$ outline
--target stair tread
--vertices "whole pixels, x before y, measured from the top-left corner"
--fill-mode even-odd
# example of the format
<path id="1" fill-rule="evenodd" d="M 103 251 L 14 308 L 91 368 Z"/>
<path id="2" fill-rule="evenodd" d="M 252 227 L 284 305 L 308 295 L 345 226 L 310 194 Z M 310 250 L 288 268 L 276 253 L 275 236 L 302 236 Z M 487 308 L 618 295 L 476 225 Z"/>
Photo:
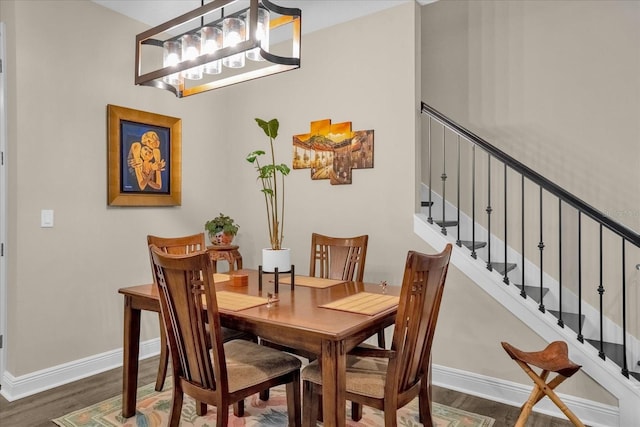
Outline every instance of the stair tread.
<path id="1" fill-rule="evenodd" d="M 458 222 L 454 220 L 443 221 L 441 220 L 435 220 L 434 222 L 438 225 L 442 227 L 450 227 L 457 226 Z"/>
<path id="2" fill-rule="evenodd" d="M 623 366 L 624 362 L 624 357 L 623 348 L 622 344 L 613 343 L 609 342 L 603 342 L 603 350 L 606 356 L 620 366 Z M 586 339 L 586 341 L 592 344 L 596 349 L 600 350 L 600 344 L 599 340 L 591 339 Z"/>
<path id="3" fill-rule="evenodd" d="M 577 333 L 579 324 L 579 317 L 577 313 L 562 312 L 562 319 L 565 325 Z M 553 310 L 547 310 L 558 319 L 559 317 L 559 311 Z M 581 317 L 584 322 L 585 316 L 584 313 Z"/>
<path id="4" fill-rule="evenodd" d="M 484 248 L 487 244 L 487 242 L 478 241 L 472 242 L 474 241 L 461 240 L 460 243 L 466 247 L 471 250 Z"/>
<path id="5" fill-rule="evenodd" d="M 540 287 L 538 286 L 534 286 L 526 285 L 524 286 L 527 297 L 531 298 L 538 303 L 540 303 Z M 549 292 L 549 288 L 543 287 L 542 289 L 542 293 L 543 297 Z M 515 284 L 515 286 L 519 289 L 523 288 L 521 284 Z"/>
<path id="6" fill-rule="evenodd" d="M 505 272 L 509 272 L 513 270 L 517 267 L 517 263 L 507 263 L 505 268 L 505 263 L 499 262 L 492 262 L 491 264 L 494 270 L 495 270 L 500 274 L 504 276 Z"/>

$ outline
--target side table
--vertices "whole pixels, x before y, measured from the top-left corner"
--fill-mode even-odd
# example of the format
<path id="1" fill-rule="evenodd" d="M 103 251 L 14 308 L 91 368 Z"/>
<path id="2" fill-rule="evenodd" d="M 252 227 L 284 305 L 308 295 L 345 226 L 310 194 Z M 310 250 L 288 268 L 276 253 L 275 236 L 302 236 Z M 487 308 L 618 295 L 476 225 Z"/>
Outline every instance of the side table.
<path id="1" fill-rule="evenodd" d="M 218 273 L 217 272 L 217 262 L 220 260 L 224 260 L 228 262 L 230 271 L 234 270 L 238 270 L 243 268 L 242 263 L 242 256 L 238 250 L 239 246 L 235 245 L 210 245 L 212 246 L 207 246 L 207 250 L 210 256 L 213 261 L 214 272 Z"/>

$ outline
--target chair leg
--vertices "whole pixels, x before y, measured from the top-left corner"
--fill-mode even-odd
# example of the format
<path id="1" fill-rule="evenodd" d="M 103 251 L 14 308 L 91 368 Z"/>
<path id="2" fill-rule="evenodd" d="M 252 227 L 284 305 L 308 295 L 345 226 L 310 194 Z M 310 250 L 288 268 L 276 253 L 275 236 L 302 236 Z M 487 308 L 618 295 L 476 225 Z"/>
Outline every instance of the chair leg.
<path id="1" fill-rule="evenodd" d="M 386 348 L 385 338 L 385 334 L 384 329 L 380 329 L 377 333 L 378 345 L 378 347 L 382 348 Z"/>
<path id="2" fill-rule="evenodd" d="M 238 401 L 233 404 L 233 410 L 234 416 L 239 417 L 243 417 L 244 415 L 244 411 L 245 407 L 244 403 L 244 399 Z"/>
<path id="3" fill-rule="evenodd" d="M 217 406 L 216 417 L 216 427 L 228 427 L 229 418 L 229 414 L 228 401 L 224 402 L 220 402 L 219 406 Z"/>
<path id="4" fill-rule="evenodd" d="M 424 427 L 434 427 L 435 425 L 433 421 L 432 414 L 432 392 L 431 388 L 430 375 L 426 375 L 426 380 L 421 384 L 421 388 L 419 396 L 419 419 L 420 423 L 422 423 Z"/>
<path id="5" fill-rule="evenodd" d="M 259 399 L 262 401 L 268 401 L 270 396 L 269 389 L 266 389 L 259 392 Z"/>
<path id="6" fill-rule="evenodd" d="M 319 396 L 314 394 L 314 384 L 308 381 L 303 381 L 303 400 L 302 409 L 303 413 L 302 422 L 303 427 L 314 427 L 317 425 L 318 411 L 318 404 L 313 400 L 319 400 Z"/>
<path id="7" fill-rule="evenodd" d="M 397 412 L 395 408 L 385 408 L 384 411 L 384 426 L 387 427 L 397 427 Z"/>
<path id="8" fill-rule="evenodd" d="M 207 404 L 202 402 L 196 401 L 196 412 L 198 416 L 203 416 L 207 414 Z"/>
<path id="9" fill-rule="evenodd" d="M 286 384 L 286 392 L 288 416 L 289 426 L 294 427 L 301 427 L 302 422 L 301 419 L 301 407 L 300 384 L 300 377 L 299 373 L 295 373 L 291 382 Z"/>
<path id="10" fill-rule="evenodd" d="M 162 316 L 159 312 L 160 328 L 160 349 L 159 364 L 156 381 L 155 390 L 160 392 L 163 388 L 166 376 L 168 365 L 169 354 L 168 349 L 168 345 Z"/>
<path id="11" fill-rule="evenodd" d="M 172 403 L 169 416 L 169 427 L 178 427 L 180 422 L 183 400 L 183 395 L 182 391 L 178 390 L 174 387 L 173 392 L 172 399 Z"/>
<path id="12" fill-rule="evenodd" d="M 351 401 L 351 417 L 353 421 L 360 421 L 362 418 L 362 405 L 359 403 Z"/>

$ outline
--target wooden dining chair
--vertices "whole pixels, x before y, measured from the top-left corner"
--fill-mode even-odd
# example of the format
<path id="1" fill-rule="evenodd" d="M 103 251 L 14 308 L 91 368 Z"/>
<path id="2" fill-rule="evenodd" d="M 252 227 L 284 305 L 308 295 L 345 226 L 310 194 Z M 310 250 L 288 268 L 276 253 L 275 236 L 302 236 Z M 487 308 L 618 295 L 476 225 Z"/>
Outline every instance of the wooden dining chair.
<path id="1" fill-rule="evenodd" d="M 316 233 L 312 233 L 311 244 L 310 267 L 309 276 L 348 281 L 363 281 L 368 242 L 368 235 L 364 235 L 353 237 L 332 237 Z M 383 328 L 377 333 L 378 347 L 385 348 L 385 337 Z"/>
<path id="2" fill-rule="evenodd" d="M 309 276 L 348 281 L 363 281 L 368 241 L 368 235 L 364 235 L 353 237 L 334 237 L 323 235 L 316 233 L 312 233 L 311 241 L 310 262 L 310 267 Z"/>
<path id="3" fill-rule="evenodd" d="M 183 255 L 202 251 L 206 249 L 205 233 L 200 233 L 186 236 L 174 237 L 163 237 L 151 235 L 147 235 L 147 245 L 154 244 L 165 253 Z M 160 334 L 160 351 L 159 364 L 155 388 L 156 391 L 161 391 L 163 387 L 168 367 L 169 357 L 169 352 L 161 314 L 159 314 Z M 223 341 L 242 338 L 258 342 L 255 336 L 229 328 L 222 327 Z"/>
<path id="4" fill-rule="evenodd" d="M 452 245 L 448 244 L 440 254 L 430 255 L 410 251 L 407 256 L 391 348 L 357 347 L 347 356 L 346 377 L 346 399 L 352 401 L 352 418 L 357 421 L 362 417 L 362 404 L 384 411 L 385 427 L 397 426 L 397 411 L 419 395 L 419 410 L 420 422 L 426 426 L 433 426 L 431 382 L 431 349 L 451 253 Z M 322 377 L 320 364 L 315 360 L 302 369 L 303 389 L 303 426 L 313 426 L 317 418 L 318 402 L 322 392 Z"/>
<path id="5" fill-rule="evenodd" d="M 175 427 L 179 425 L 184 393 L 196 399 L 198 415 L 206 414 L 206 404 L 216 406 L 216 426 L 227 427 L 229 419 L 229 406 L 234 404 L 234 416 L 244 416 L 244 399 L 266 388 L 286 384 L 286 392 L 289 425 L 299 427 L 301 423 L 300 372 L 301 361 L 294 356 L 244 340 L 232 340 L 224 343 L 214 284 L 212 261 L 205 251 L 184 255 L 171 255 L 152 244 L 150 248 L 153 271 L 158 288 L 162 315 L 172 358 L 173 384 L 172 400 L 168 426 Z"/>

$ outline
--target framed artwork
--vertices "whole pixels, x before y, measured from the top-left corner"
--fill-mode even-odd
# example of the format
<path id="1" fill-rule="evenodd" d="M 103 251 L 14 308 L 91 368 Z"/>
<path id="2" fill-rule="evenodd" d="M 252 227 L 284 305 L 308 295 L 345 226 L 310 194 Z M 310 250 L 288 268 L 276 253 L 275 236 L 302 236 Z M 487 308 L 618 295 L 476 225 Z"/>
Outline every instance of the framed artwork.
<path id="1" fill-rule="evenodd" d="M 352 170 L 373 168 L 373 153 L 374 131 L 370 130 L 352 131 L 352 122 L 345 122 L 332 124 L 330 119 L 325 119 L 310 122 L 310 133 L 293 135 L 293 169 L 310 169 L 311 180 L 328 180 L 333 185 L 352 184 Z"/>
<path id="2" fill-rule="evenodd" d="M 181 119 L 108 104 L 107 108 L 108 126 L 108 206 L 181 206 Z"/>

